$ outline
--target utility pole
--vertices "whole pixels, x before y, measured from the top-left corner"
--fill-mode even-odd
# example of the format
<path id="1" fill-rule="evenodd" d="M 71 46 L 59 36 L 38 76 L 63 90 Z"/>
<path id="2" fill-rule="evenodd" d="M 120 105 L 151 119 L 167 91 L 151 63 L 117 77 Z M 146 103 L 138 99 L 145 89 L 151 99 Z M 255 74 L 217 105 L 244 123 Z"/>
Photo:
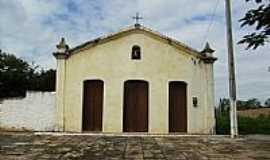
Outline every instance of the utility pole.
<path id="1" fill-rule="evenodd" d="M 237 114 L 237 110 L 236 101 L 237 100 L 236 95 L 236 86 L 235 73 L 234 54 L 233 42 L 232 25 L 231 3 L 231 0 L 225 0 L 225 2 L 226 10 L 225 8 L 226 14 L 227 33 L 228 57 L 228 62 L 229 80 L 229 87 L 230 105 L 230 121 L 231 133 L 231 137 L 234 138 L 238 135 Z"/>

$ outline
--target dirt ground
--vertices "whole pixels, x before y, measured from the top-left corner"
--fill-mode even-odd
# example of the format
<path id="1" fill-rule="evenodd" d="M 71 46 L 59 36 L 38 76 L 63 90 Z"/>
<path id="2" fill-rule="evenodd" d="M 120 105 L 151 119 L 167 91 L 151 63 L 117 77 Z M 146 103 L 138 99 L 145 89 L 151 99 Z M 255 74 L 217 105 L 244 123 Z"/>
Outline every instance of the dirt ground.
<path id="1" fill-rule="evenodd" d="M 238 111 L 237 113 L 241 116 L 249 117 L 254 118 L 255 118 L 261 115 L 268 116 L 270 115 L 270 108 L 262 108 L 258 109 L 253 109 Z"/>
<path id="2" fill-rule="evenodd" d="M 270 160 L 270 136 L 247 136 L 233 139 L 223 136 L 139 136 L 118 136 L 90 135 L 37 135 L 33 133 L 5 132 L 0 132 L 0 160 L 82 160 L 99 160 L 104 159 L 108 160 L 135 159 L 140 160 L 145 159 L 152 160 L 156 159 L 165 160 L 228 160 L 234 159 L 241 160 Z"/>

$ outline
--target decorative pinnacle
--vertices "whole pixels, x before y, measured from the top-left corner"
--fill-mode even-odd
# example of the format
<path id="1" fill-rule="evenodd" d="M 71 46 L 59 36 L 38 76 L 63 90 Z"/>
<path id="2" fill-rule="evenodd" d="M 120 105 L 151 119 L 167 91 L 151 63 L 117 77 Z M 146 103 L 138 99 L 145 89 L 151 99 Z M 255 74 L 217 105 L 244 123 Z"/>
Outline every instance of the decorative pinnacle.
<path id="1" fill-rule="evenodd" d="M 66 43 L 64 38 L 62 36 L 61 40 L 58 45 L 56 45 L 57 48 L 59 53 L 65 53 L 69 48 L 69 47 Z"/>
<path id="2" fill-rule="evenodd" d="M 204 50 L 200 52 L 207 55 L 210 54 L 211 54 L 215 52 L 216 51 L 211 48 L 209 43 L 207 42 L 204 49 L 202 49 Z"/>

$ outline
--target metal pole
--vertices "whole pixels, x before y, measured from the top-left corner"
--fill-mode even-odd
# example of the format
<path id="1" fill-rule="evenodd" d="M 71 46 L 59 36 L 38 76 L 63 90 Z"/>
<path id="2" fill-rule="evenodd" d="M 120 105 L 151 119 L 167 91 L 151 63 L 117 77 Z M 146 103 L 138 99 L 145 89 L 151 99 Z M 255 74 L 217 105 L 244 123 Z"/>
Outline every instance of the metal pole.
<path id="1" fill-rule="evenodd" d="M 236 95 L 236 88 L 235 73 L 234 54 L 233 43 L 232 24 L 231 5 L 231 0 L 225 0 L 226 12 L 226 16 L 227 32 L 227 36 L 228 54 L 228 62 L 229 80 L 229 87 L 230 105 L 230 117 L 231 133 L 231 137 L 234 138 L 238 135 L 237 117 L 236 100 L 237 100 Z"/>

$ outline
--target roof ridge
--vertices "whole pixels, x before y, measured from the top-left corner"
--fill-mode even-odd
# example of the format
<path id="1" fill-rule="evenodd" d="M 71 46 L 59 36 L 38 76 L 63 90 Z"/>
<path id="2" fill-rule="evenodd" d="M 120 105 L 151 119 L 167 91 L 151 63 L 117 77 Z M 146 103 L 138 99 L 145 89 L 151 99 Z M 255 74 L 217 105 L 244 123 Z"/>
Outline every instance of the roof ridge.
<path id="1" fill-rule="evenodd" d="M 202 57 L 203 56 L 200 51 L 197 50 L 181 42 L 174 38 L 172 38 L 166 35 L 140 24 L 136 24 L 134 25 L 130 25 L 119 30 L 118 31 L 109 33 L 86 42 L 74 47 L 69 50 L 69 52 L 71 55 L 73 54 L 77 51 L 87 46 L 92 44 L 96 44 L 102 40 L 107 40 L 105 39 L 111 38 L 120 34 L 135 30 L 140 30 L 148 32 L 161 38 L 169 41 L 175 43 L 174 45 L 179 46 L 187 50 L 191 53 L 195 54 L 195 56 L 200 57 Z"/>

